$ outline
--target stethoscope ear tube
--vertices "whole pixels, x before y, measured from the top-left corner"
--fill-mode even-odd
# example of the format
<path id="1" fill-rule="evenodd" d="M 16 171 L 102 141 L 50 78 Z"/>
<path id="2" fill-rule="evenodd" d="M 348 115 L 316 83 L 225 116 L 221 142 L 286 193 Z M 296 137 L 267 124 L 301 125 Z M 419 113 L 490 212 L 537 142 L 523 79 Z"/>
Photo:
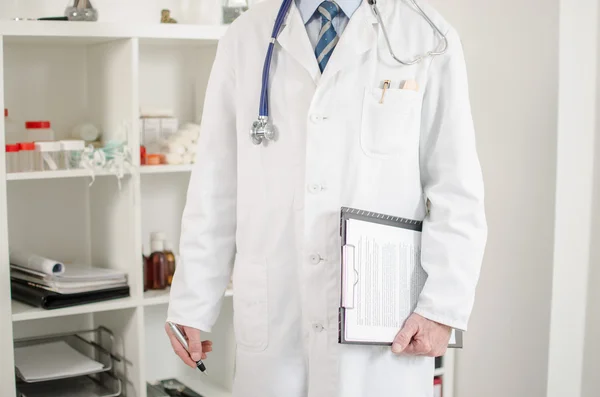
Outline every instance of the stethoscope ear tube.
<path id="1" fill-rule="evenodd" d="M 260 103 L 259 112 L 259 116 L 268 117 L 269 108 L 268 105 L 268 87 L 270 68 L 274 49 L 275 41 L 282 27 L 293 0 L 283 0 L 282 4 L 278 12 L 273 29 L 266 56 L 263 70 Z"/>

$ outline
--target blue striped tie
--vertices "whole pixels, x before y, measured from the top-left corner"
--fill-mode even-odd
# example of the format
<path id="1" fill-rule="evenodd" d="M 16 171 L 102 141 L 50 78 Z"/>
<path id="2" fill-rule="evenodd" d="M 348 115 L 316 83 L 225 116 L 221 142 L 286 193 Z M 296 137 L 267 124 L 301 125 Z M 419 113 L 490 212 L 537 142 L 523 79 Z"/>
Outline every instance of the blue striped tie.
<path id="1" fill-rule="evenodd" d="M 318 6 L 318 11 L 321 16 L 321 29 L 319 35 L 317 44 L 315 48 L 315 53 L 321 72 L 323 72 L 339 40 L 339 37 L 336 32 L 332 22 L 335 17 L 339 14 L 340 9 L 337 3 L 333 1 L 324 1 Z"/>

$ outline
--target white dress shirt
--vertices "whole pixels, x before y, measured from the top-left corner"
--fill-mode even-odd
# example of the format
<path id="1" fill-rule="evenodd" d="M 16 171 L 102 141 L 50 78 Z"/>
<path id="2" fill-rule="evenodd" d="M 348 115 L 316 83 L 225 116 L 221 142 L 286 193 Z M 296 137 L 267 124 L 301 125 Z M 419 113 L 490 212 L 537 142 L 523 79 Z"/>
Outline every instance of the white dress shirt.
<path id="1" fill-rule="evenodd" d="M 318 7 L 324 0 L 294 0 L 299 11 L 306 28 L 313 49 L 316 47 L 318 40 L 319 33 L 321 29 L 321 17 L 317 10 Z M 360 5 L 363 0 L 334 0 L 340 6 L 341 12 L 332 20 L 334 28 L 340 38 L 349 20 Z"/>

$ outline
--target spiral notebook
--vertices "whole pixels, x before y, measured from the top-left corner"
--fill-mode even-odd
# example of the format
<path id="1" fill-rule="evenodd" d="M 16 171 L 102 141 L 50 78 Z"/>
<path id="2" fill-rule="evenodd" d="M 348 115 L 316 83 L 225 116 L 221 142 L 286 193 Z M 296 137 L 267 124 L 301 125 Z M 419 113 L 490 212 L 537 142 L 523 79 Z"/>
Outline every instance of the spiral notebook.
<path id="1" fill-rule="evenodd" d="M 406 320 L 414 310 L 427 276 L 420 263 L 422 222 L 388 215 L 344 207 L 341 211 L 341 238 L 342 258 L 341 275 L 342 279 L 341 300 L 339 315 L 339 343 L 346 344 L 391 345 L 394 338 Z M 462 348 L 462 332 L 453 330 L 449 347 Z"/>

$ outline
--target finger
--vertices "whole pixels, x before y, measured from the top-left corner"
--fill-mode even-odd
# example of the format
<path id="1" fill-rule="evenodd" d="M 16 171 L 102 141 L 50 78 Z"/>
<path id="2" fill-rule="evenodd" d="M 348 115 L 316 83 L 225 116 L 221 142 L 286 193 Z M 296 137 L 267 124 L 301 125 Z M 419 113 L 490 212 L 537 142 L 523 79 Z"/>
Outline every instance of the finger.
<path id="1" fill-rule="evenodd" d="M 415 339 L 411 342 L 409 351 L 405 350 L 403 353 L 418 356 L 429 355 L 432 351 L 432 345 L 426 339 L 422 339 L 418 338 L 420 339 Z"/>
<path id="2" fill-rule="evenodd" d="M 173 334 L 171 330 L 167 327 L 167 333 L 173 350 L 182 361 L 187 365 L 193 368 L 197 367 L 196 366 L 195 362 L 191 359 L 188 353 L 185 349 Z"/>
<path id="3" fill-rule="evenodd" d="M 202 355 L 203 349 L 201 340 L 200 335 L 200 331 L 197 329 L 189 327 L 183 327 L 188 341 L 190 355 L 192 360 L 196 362 L 200 360 Z"/>
<path id="4" fill-rule="evenodd" d="M 211 345 L 208 345 L 203 343 L 203 352 L 205 353 L 212 352 L 213 349 Z"/>
<path id="5" fill-rule="evenodd" d="M 402 353 L 409 345 L 413 337 L 418 331 L 418 325 L 409 318 L 403 327 L 394 339 L 392 346 L 392 352 L 398 354 Z"/>

